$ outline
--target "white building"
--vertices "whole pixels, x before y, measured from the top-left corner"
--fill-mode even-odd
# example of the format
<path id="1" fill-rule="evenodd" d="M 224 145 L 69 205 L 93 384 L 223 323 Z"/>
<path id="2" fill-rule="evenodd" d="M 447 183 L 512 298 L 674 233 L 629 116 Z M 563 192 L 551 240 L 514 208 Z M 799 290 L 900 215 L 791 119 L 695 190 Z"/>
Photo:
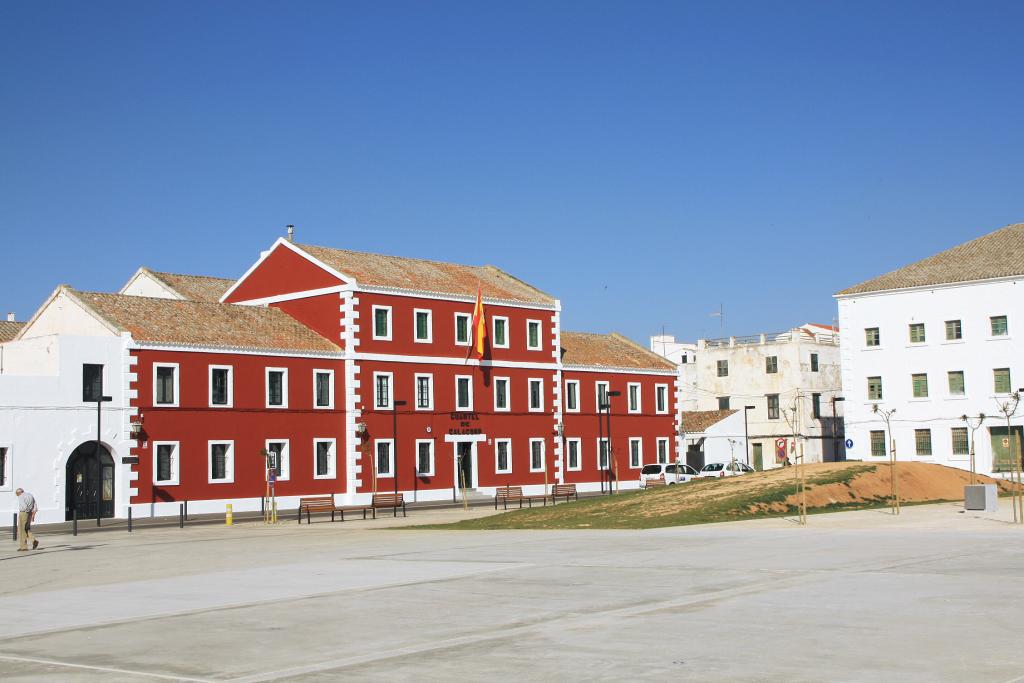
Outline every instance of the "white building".
<path id="1" fill-rule="evenodd" d="M 843 460 L 842 404 L 832 399 L 841 399 L 839 338 L 834 327 L 810 323 L 787 331 L 699 341 L 694 345 L 678 344 L 670 334 L 651 337 L 651 349 L 659 354 L 666 350 L 679 369 L 686 410 L 704 411 L 733 409 L 746 414 L 745 434 L 749 437 L 749 457 L 745 452 L 743 460 L 760 470 L 781 465 L 786 453 L 793 462 L 792 448 L 802 441 L 806 462 Z"/>
<path id="2" fill-rule="evenodd" d="M 847 435 L 853 442 L 850 458 L 881 461 L 887 456 L 885 423 L 873 409 L 896 410 L 890 420 L 897 458 L 969 468 L 970 429 L 962 416 L 988 415 L 975 437 L 978 471 L 985 473 L 1005 471 L 1010 464 L 1006 422 L 999 409 L 1024 382 L 1024 367 L 1018 364 L 1024 350 L 1024 224 L 1017 223 L 838 293 Z M 1012 421 L 1015 434 L 1020 433 L 1022 407 Z"/>
<path id="3" fill-rule="evenodd" d="M 698 470 L 706 463 L 729 463 L 733 461 L 746 462 L 747 449 L 742 411 L 734 410 L 709 410 L 682 412 L 683 437 L 686 463 Z"/>

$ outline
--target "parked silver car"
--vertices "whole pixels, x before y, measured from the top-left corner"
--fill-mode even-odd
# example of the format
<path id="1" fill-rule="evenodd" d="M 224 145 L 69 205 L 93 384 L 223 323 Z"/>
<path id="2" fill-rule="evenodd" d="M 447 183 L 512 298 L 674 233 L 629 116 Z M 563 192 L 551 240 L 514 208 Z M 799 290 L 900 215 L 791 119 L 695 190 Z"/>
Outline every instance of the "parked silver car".
<path id="1" fill-rule="evenodd" d="M 645 480 L 656 479 L 664 477 L 666 484 L 672 485 L 678 483 L 684 483 L 699 475 L 697 471 L 685 464 L 678 464 L 678 476 L 677 473 L 677 466 L 675 463 L 645 464 L 640 472 L 640 479 L 641 485 Z"/>

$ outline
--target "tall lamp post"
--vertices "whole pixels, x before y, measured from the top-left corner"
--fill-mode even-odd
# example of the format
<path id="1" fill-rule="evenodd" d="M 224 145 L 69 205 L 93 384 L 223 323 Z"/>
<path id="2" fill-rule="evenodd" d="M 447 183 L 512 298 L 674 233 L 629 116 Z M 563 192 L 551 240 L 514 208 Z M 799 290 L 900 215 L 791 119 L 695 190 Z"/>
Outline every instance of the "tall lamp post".
<path id="1" fill-rule="evenodd" d="M 745 405 L 744 408 L 744 436 L 745 450 L 746 464 L 750 467 L 749 439 L 748 428 L 748 411 L 755 409 L 755 406 Z"/>
<path id="2" fill-rule="evenodd" d="M 608 466 L 608 493 L 612 494 L 612 483 L 611 481 L 614 467 L 615 489 L 617 493 L 619 486 L 619 482 L 617 462 L 614 456 L 614 451 L 612 439 L 611 422 L 611 398 L 621 396 L 621 391 L 606 391 L 606 401 L 602 407 L 605 411 L 607 416 L 607 438 L 608 447 L 607 449 L 609 461 Z"/>
<path id="3" fill-rule="evenodd" d="M 397 496 L 399 489 L 399 480 L 398 435 L 397 408 L 408 404 L 403 400 L 392 400 L 393 426 L 393 451 L 394 465 L 393 470 L 394 488 L 394 492 Z M 415 468 L 415 457 L 413 458 Z"/>
<path id="4" fill-rule="evenodd" d="M 831 397 L 832 411 L 832 423 L 833 445 L 833 462 L 839 462 L 839 443 L 840 435 L 838 430 L 838 426 L 836 408 L 836 402 L 845 402 L 845 397 L 835 396 Z"/>

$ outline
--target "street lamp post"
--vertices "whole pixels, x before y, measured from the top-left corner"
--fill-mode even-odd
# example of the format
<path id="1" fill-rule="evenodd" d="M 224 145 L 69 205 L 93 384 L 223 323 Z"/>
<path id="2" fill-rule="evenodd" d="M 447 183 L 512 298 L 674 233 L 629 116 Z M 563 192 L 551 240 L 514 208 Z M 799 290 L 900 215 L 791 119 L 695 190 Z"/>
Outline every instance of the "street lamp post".
<path id="1" fill-rule="evenodd" d="M 612 477 L 614 468 L 615 490 L 617 493 L 619 489 L 619 480 L 617 462 L 614 456 L 611 425 L 611 398 L 621 396 L 621 391 L 606 391 L 606 401 L 603 407 L 607 416 L 607 439 L 608 447 L 607 449 L 609 461 L 608 466 L 608 493 L 612 494 Z"/>
<path id="2" fill-rule="evenodd" d="M 101 526 L 102 506 L 103 474 L 103 470 L 101 456 L 101 427 L 102 421 L 101 417 L 102 403 L 113 401 L 112 397 L 101 395 L 97 400 L 97 432 L 95 454 L 97 467 L 96 522 L 98 527 Z"/>
<path id="3" fill-rule="evenodd" d="M 748 411 L 755 409 L 755 406 L 744 405 L 744 436 L 745 450 L 746 464 L 750 467 L 749 441 L 748 428 Z"/>
<path id="4" fill-rule="evenodd" d="M 840 436 L 838 430 L 838 426 L 836 410 L 836 403 L 845 401 L 845 397 L 840 397 L 834 396 L 831 398 L 832 408 L 832 422 L 833 444 L 833 462 L 839 462 L 839 442 Z"/>
<path id="5" fill-rule="evenodd" d="M 397 411 L 397 407 L 407 405 L 407 402 L 403 400 L 392 400 L 393 426 L 393 446 L 392 444 L 394 464 L 393 470 L 394 488 L 394 492 L 397 496 L 399 489 L 399 468 L 398 445 L 398 434 Z M 414 456 L 414 467 L 416 466 Z"/>

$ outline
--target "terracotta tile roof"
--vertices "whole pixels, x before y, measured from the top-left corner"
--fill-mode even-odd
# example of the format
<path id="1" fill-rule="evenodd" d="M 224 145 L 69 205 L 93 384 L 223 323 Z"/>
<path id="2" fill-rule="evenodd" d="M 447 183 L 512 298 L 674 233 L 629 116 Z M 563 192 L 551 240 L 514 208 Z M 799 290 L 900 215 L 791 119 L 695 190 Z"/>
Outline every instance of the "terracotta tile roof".
<path id="1" fill-rule="evenodd" d="M 5 321 L 0 321 L 0 343 L 11 341 L 21 330 L 25 326 L 26 322 L 14 322 L 3 320 Z"/>
<path id="2" fill-rule="evenodd" d="M 278 350 L 333 353 L 340 352 L 340 348 L 278 309 L 271 308 L 77 291 L 68 289 L 69 294 L 117 329 L 129 332 L 136 341 L 144 342 L 266 350 Z"/>
<path id="3" fill-rule="evenodd" d="M 562 331 L 561 336 L 562 358 L 563 364 L 567 366 L 591 366 L 630 369 L 646 369 L 675 371 L 676 366 L 661 356 L 617 333 L 602 334 Z"/>
<path id="4" fill-rule="evenodd" d="M 475 296 L 479 285 L 484 297 L 531 303 L 554 304 L 556 300 L 544 292 L 493 266 L 472 266 L 410 258 L 359 252 L 316 246 L 295 244 L 298 248 L 341 273 L 355 278 L 360 285 L 375 286 L 440 293 Z"/>
<path id="5" fill-rule="evenodd" d="M 739 411 L 735 409 L 731 410 L 688 411 L 682 411 L 682 421 L 685 433 L 701 433 L 706 431 L 707 429 Z"/>
<path id="6" fill-rule="evenodd" d="M 234 284 L 235 280 L 207 276 L 167 273 L 144 269 L 150 274 L 171 289 L 187 300 L 197 301 L 218 302 L 228 288 Z"/>
<path id="7" fill-rule="evenodd" d="M 1024 223 L 1011 225 L 862 283 L 838 292 L 838 296 L 960 282 L 964 282 L 1019 275 L 1024 275 Z"/>

